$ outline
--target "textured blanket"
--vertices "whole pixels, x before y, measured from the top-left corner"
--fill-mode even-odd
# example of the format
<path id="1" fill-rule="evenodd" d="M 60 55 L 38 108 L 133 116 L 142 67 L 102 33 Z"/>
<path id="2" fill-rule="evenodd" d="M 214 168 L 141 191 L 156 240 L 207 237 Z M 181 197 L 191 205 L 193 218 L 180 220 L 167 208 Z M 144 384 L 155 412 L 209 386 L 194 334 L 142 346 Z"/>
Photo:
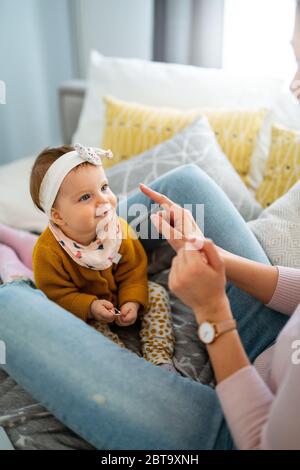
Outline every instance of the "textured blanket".
<path id="1" fill-rule="evenodd" d="M 3 426 L 15 449 L 50 449 L 54 450 L 81 449 L 92 449 L 93 447 L 66 427 L 37 402 L 10 377 L 0 368 L 0 426 Z M 212 371 L 205 348 L 198 339 L 196 325 L 193 313 L 174 296 L 170 294 L 176 341 L 174 360 L 174 364 L 179 373 L 194 380 L 214 387 L 215 383 Z M 149 279 L 159 283 L 167 288 L 169 270 L 174 252 L 166 242 L 149 255 Z M 115 330 L 128 348 L 140 355 L 139 334 L 138 323 L 128 328 L 122 328 L 115 326 Z"/>

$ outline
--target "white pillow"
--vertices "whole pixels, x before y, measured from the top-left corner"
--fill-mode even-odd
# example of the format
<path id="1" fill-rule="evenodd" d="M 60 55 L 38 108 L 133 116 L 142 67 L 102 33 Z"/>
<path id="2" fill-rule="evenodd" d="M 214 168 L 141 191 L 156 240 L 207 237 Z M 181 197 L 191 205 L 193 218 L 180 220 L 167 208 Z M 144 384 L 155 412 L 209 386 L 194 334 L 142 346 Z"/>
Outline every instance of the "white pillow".
<path id="1" fill-rule="evenodd" d="M 264 249 L 273 265 L 279 265 L 296 268 L 300 268 L 300 181 L 298 181 L 287 193 L 277 200 L 270 206 L 262 211 L 259 217 L 255 220 L 247 223 Z"/>
<path id="2" fill-rule="evenodd" d="M 79 142 L 85 145 L 100 146 L 104 125 L 104 109 L 103 96 L 111 95 L 124 100 L 140 102 L 147 105 L 175 107 L 181 109 L 200 107 L 229 108 L 269 107 L 273 104 L 283 86 L 282 80 L 264 77 L 233 75 L 218 69 L 211 69 L 192 66 L 154 62 L 137 59 L 111 58 L 103 56 L 96 51 L 91 51 L 89 74 L 87 90 L 78 128 L 72 139 L 73 143 Z"/>
<path id="3" fill-rule="evenodd" d="M 272 125 L 277 124 L 295 130 L 300 130 L 300 107 L 298 102 L 290 92 L 286 92 L 280 94 L 273 107 L 269 111 L 266 116 L 261 130 L 258 136 L 251 160 L 251 165 L 248 177 L 251 192 L 255 193 L 257 189 L 263 180 L 264 172 L 268 158 L 271 140 L 271 131 Z"/>
<path id="4" fill-rule="evenodd" d="M 6 165 L 0 166 L 0 222 L 14 227 L 30 231 L 42 232 L 47 225 L 47 217 L 34 206 L 30 194 L 29 183 L 30 173 L 36 157 L 28 157 L 11 163 Z"/>

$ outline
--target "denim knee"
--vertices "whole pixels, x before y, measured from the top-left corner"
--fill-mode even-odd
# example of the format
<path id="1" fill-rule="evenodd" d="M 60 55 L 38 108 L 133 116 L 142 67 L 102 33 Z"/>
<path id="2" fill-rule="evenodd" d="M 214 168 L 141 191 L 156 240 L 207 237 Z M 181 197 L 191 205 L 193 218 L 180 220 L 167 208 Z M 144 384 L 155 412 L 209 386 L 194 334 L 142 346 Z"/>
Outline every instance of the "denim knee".
<path id="1" fill-rule="evenodd" d="M 167 176 L 172 175 L 172 179 L 177 177 L 181 182 L 183 177 L 189 176 L 189 178 L 195 174 L 196 173 L 205 175 L 205 173 L 201 168 L 196 165 L 192 163 L 182 165 L 172 170 L 164 175 Z"/>
<path id="2" fill-rule="evenodd" d="M 157 180 L 159 186 L 165 188 L 166 184 L 169 193 L 177 193 L 181 190 L 188 191 L 188 193 L 196 189 L 198 194 L 201 189 L 201 193 L 203 189 L 200 183 L 207 185 L 215 184 L 211 179 L 201 168 L 191 162 L 190 164 L 186 164 L 174 169 L 167 173 Z"/>
<path id="3" fill-rule="evenodd" d="M 29 279 L 27 280 L 20 279 L 16 279 L 9 282 L 0 285 L 0 296 L 1 294 L 1 290 L 4 291 L 8 291 L 6 290 L 13 291 L 17 289 L 17 288 L 26 289 L 28 288 L 32 290 L 32 294 L 35 295 L 35 294 L 45 298 L 47 298 L 47 297 L 44 292 L 36 288 L 35 284 Z"/>

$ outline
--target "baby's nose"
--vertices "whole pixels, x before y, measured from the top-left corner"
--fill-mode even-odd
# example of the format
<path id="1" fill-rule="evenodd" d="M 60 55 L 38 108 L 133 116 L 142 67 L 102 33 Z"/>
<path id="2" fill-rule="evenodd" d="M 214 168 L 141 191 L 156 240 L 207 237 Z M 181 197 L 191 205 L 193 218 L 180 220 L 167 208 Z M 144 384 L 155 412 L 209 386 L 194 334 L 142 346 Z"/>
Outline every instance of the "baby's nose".
<path id="1" fill-rule="evenodd" d="M 97 194 L 96 199 L 97 205 L 105 203 L 107 200 L 107 196 L 103 193 L 100 191 Z"/>

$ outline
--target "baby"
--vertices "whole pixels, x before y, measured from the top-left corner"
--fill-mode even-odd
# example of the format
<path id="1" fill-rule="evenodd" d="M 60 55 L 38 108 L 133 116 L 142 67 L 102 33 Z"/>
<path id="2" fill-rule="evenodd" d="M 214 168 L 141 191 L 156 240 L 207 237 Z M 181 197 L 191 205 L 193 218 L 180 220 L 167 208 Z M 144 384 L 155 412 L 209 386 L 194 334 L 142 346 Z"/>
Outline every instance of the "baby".
<path id="1" fill-rule="evenodd" d="M 162 286 L 147 280 L 147 257 L 142 245 L 135 233 L 125 220 L 116 215 L 117 198 L 110 189 L 102 164 L 102 157 L 112 158 L 111 152 L 82 146 L 77 143 L 74 147 L 68 146 L 46 149 L 39 154 L 32 169 L 30 181 L 30 191 L 34 204 L 48 216 L 49 222 L 48 226 L 38 239 L 33 251 L 33 269 L 36 286 L 40 289 L 52 300 L 90 325 L 120 346 L 126 347 L 118 336 L 110 329 L 109 324 L 114 322 L 118 325 L 124 327 L 134 324 L 139 316 L 141 323 L 140 339 L 143 357 L 151 363 L 173 370 L 172 359 L 174 348 L 174 339 L 170 307 L 167 292 Z"/>

